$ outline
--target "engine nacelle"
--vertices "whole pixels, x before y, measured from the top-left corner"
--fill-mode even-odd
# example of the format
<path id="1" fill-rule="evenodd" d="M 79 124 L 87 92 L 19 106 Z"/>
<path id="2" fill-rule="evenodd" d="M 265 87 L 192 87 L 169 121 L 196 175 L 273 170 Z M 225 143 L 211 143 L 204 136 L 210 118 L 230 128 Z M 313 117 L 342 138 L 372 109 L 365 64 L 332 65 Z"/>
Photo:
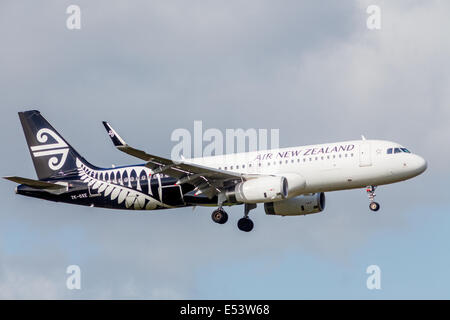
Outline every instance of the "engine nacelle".
<path id="1" fill-rule="evenodd" d="M 245 181 L 237 184 L 234 190 L 234 196 L 237 201 L 245 203 L 257 203 L 282 200 L 287 198 L 288 194 L 288 182 L 286 178 L 281 176 L 268 176 L 266 177 L 261 177 Z"/>
<path id="2" fill-rule="evenodd" d="M 286 178 L 288 182 L 288 193 L 290 198 L 294 197 L 303 193 L 306 186 L 306 180 L 302 175 L 295 173 L 285 173 L 281 175 Z"/>
<path id="3" fill-rule="evenodd" d="M 318 193 L 308 194 L 298 196 L 293 198 L 275 202 L 269 202 L 264 204 L 266 214 L 271 215 L 292 216 L 299 215 L 303 215 L 317 213 L 323 211 L 325 207 L 325 194 L 322 192 Z"/>

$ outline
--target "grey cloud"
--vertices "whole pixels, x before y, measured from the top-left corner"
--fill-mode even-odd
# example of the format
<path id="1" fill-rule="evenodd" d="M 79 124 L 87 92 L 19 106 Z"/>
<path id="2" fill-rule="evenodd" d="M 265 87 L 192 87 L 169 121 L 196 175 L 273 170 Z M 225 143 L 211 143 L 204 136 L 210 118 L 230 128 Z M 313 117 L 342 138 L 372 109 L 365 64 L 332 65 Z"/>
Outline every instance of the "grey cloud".
<path id="1" fill-rule="evenodd" d="M 1 210 L 0 293 L 2 298 L 197 298 L 197 273 L 205 266 L 262 257 L 278 258 L 287 250 L 316 255 L 338 264 L 346 264 L 372 235 L 394 228 L 400 232 L 408 231 L 408 214 L 422 197 L 431 196 L 439 203 L 446 197 L 443 190 L 430 187 L 439 184 L 440 176 L 449 174 L 444 161 L 449 151 L 435 148 L 448 144 L 449 88 L 449 52 L 447 3 L 434 1 L 410 6 L 402 2 L 379 2 L 383 9 L 382 31 L 369 32 L 365 27 L 365 2 L 332 2 L 323 3 L 288 1 L 282 4 L 273 1 L 185 2 L 142 1 L 132 7 L 124 2 L 78 2 L 82 9 L 82 31 L 65 30 L 65 9 L 70 1 L 35 3 L 4 1 L 0 13 L 0 36 L 2 43 L 0 54 L 0 101 L 2 108 L 0 123 L 5 151 L 0 159 L 5 174 L 34 175 L 16 112 L 26 108 L 39 108 L 50 121 L 87 159 L 101 166 L 136 162 L 113 149 L 99 121 L 108 119 L 129 142 L 155 153 L 168 156 L 171 148 L 170 133 L 179 126 L 192 130 L 193 120 L 203 120 L 205 128 L 280 128 L 282 146 L 358 138 L 361 133 L 371 138 L 385 138 L 401 142 L 426 157 L 432 165 L 425 175 L 404 184 L 388 186 L 378 192 L 387 219 L 375 219 L 367 213 L 367 198 L 362 190 L 328 194 L 328 208 L 323 214 L 291 218 L 265 217 L 261 207 L 252 212 L 257 227 L 251 235 L 240 233 L 234 225 L 242 213 L 242 207 L 230 208 L 230 223 L 222 227 L 210 222 L 209 208 L 186 209 L 130 214 L 56 204 L 15 196 L 12 185 L 4 181 L 0 185 L 4 205 Z M 69 292 L 64 286 L 66 265 L 79 262 L 83 273 L 82 292 Z M 9 236 L 8 225 L 18 232 L 15 237 Z"/>

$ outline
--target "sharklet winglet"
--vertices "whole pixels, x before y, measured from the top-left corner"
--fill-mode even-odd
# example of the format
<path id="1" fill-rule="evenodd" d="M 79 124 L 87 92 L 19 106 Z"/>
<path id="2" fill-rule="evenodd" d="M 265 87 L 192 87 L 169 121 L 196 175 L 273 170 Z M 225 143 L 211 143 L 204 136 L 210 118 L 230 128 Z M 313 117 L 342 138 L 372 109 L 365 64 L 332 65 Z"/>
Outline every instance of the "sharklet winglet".
<path id="1" fill-rule="evenodd" d="M 112 127 L 108 122 L 104 121 L 102 122 L 108 133 L 113 143 L 117 148 L 124 147 L 128 147 L 127 143 L 124 141 Z"/>

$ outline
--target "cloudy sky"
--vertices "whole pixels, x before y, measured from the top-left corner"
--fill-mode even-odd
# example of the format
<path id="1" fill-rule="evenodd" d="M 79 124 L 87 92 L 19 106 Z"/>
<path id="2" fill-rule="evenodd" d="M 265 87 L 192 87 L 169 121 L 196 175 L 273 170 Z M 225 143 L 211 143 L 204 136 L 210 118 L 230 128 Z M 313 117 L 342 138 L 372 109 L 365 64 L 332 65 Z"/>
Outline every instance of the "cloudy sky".
<path id="1" fill-rule="evenodd" d="M 323 213 L 304 217 L 266 217 L 261 206 L 250 213 L 256 228 L 246 235 L 235 227 L 244 209 L 240 206 L 228 209 L 230 220 L 223 226 L 212 223 L 209 208 L 182 209 L 143 213 L 128 213 L 58 204 L 14 195 L 14 183 L 0 181 L 0 298 L 149 298 L 238 299 L 242 298 L 289 299 L 334 298 L 450 298 L 450 232 L 450 207 L 447 192 L 450 127 L 450 29 L 448 1 L 304 1 L 134 1 L 132 6 L 126 1 L 4 1 L 0 2 L 0 127 L 2 139 L 1 175 L 36 177 L 16 112 L 37 108 L 72 145 L 91 162 L 102 167 L 140 162 L 114 149 L 100 122 L 108 119 L 130 143 L 153 153 L 168 157 L 175 143 L 169 139 L 175 128 L 193 129 L 194 120 L 202 120 L 204 128 L 279 128 L 281 147 L 356 139 L 361 136 L 397 141 L 428 159 L 428 171 L 413 180 L 378 188 L 377 197 L 383 208 L 376 214 L 370 213 L 364 190 L 327 193 L 327 208 Z M 66 289 L 66 267 L 73 264 L 81 266 L 82 290 Z M 81 7 L 81 30 L 66 29 L 66 8 L 72 3 Z M 366 267 L 375 264 L 381 268 L 381 290 L 366 289 Z M 372 3 L 381 7 L 381 30 L 368 30 L 366 7 Z"/>

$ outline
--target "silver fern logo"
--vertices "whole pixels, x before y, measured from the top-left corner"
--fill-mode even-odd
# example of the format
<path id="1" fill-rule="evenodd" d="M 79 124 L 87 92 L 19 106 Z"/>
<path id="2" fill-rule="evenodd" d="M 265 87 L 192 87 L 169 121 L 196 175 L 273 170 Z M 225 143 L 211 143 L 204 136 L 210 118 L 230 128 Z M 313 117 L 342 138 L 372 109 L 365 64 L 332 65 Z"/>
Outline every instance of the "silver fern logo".
<path id="1" fill-rule="evenodd" d="M 153 197 L 151 187 L 145 193 L 141 187 L 140 180 L 145 179 L 150 186 L 150 178 L 151 170 L 144 167 L 132 167 L 115 169 L 97 170 L 91 168 L 82 163 L 80 159 L 76 158 L 76 163 L 81 181 L 86 184 L 90 191 L 102 195 L 112 201 L 116 201 L 119 205 L 124 204 L 127 209 L 144 210 L 152 210 L 158 207 L 170 208 L 171 207 L 157 200 Z M 131 172 L 136 171 L 136 177 L 132 177 Z M 136 183 L 133 187 L 132 181 Z M 161 200 L 161 194 L 159 196 Z"/>
<path id="2" fill-rule="evenodd" d="M 53 156 L 49 158 L 48 164 L 50 169 L 54 170 L 58 170 L 62 168 L 66 161 L 69 149 L 67 144 L 53 131 L 47 128 L 43 128 L 38 131 L 36 135 L 37 141 L 44 145 L 32 146 L 30 147 L 34 157 Z M 52 143 L 46 144 L 48 141 L 48 137 L 53 138 L 57 143 Z M 62 155 L 59 159 L 56 155 Z"/>

